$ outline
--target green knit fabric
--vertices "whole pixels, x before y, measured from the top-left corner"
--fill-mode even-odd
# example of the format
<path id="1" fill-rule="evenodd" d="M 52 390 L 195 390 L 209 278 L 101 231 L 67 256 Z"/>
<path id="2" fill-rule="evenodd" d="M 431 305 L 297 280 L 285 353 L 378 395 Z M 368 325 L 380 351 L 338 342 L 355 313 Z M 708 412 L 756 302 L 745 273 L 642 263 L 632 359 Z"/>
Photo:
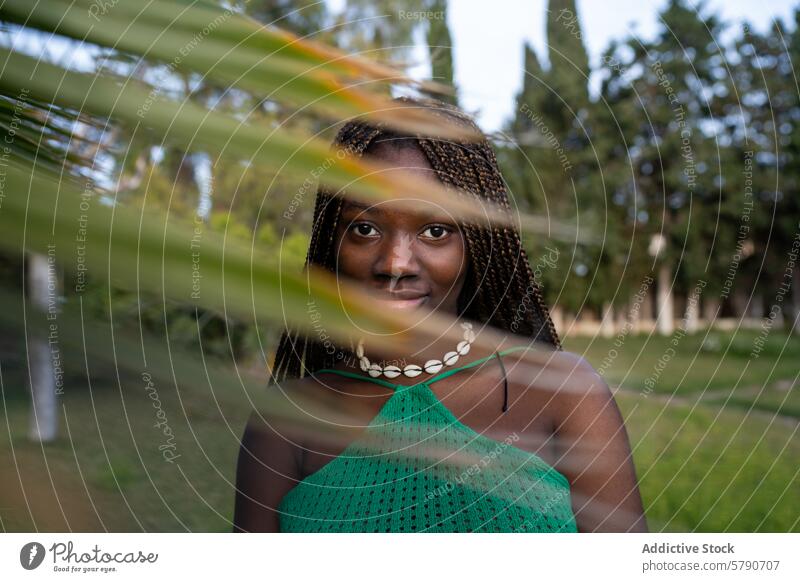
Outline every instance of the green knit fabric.
<path id="1" fill-rule="evenodd" d="M 279 502 L 280 528 L 282 532 L 577 532 L 576 523 L 571 507 L 569 481 L 538 456 L 514 446 L 518 439 L 516 433 L 502 442 L 485 437 L 460 422 L 432 392 L 429 385 L 452 374 L 484 362 L 495 355 L 447 371 L 412 386 L 404 386 L 364 375 L 332 369 L 318 370 L 373 382 L 392 389 L 394 393 L 356 441 L 348 445 L 340 455 L 300 482 Z M 501 351 L 502 355 L 527 347 L 520 346 Z"/>

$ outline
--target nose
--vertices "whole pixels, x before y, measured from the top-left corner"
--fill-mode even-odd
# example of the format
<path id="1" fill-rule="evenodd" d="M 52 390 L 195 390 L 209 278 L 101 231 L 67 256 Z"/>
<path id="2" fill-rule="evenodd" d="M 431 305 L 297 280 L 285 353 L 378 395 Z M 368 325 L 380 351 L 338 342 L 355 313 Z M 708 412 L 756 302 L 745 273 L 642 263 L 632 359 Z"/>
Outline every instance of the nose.
<path id="1" fill-rule="evenodd" d="M 413 238 L 407 233 L 403 231 L 385 237 L 383 243 L 379 248 L 379 254 L 373 266 L 373 273 L 377 278 L 388 280 L 390 290 L 402 278 L 417 276 L 419 272 L 419 265 L 414 253 Z"/>

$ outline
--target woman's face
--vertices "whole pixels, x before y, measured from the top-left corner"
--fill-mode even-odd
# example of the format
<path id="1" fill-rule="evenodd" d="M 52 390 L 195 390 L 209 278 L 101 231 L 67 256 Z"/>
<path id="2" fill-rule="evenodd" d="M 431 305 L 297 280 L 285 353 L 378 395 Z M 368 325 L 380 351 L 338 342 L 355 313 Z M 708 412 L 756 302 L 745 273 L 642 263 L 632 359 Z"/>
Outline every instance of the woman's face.
<path id="1" fill-rule="evenodd" d="M 424 192 L 414 192 L 407 195 L 408 199 L 419 200 L 419 212 L 400 211 L 393 201 L 366 205 L 345 199 L 336 233 L 337 249 L 337 272 L 361 283 L 390 309 L 411 310 L 423 306 L 456 314 L 459 295 L 463 287 L 466 271 L 465 245 L 462 234 L 457 224 L 445 210 L 426 201 Z M 427 159 L 419 148 L 398 148 L 384 141 L 371 149 L 370 154 L 389 168 L 389 172 L 400 171 L 435 180 L 435 175 Z"/>

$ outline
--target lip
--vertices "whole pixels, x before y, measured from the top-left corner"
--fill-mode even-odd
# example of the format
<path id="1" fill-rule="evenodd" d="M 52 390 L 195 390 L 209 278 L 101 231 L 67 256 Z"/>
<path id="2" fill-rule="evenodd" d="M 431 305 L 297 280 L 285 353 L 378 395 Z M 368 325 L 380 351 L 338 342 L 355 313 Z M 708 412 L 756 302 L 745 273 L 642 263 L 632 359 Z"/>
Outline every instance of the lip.
<path id="1" fill-rule="evenodd" d="M 404 291 L 383 293 L 374 298 L 375 300 L 382 304 L 387 308 L 394 309 L 414 309 L 426 303 L 429 298 L 429 294 L 421 294 L 418 292 Z"/>

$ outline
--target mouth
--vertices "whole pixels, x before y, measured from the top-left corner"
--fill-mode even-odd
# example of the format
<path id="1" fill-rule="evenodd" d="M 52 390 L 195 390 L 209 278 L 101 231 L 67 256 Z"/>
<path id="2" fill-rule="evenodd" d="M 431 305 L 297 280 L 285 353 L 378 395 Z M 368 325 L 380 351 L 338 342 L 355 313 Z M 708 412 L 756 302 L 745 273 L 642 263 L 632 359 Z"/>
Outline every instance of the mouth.
<path id="1" fill-rule="evenodd" d="M 429 301 L 429 294 L 423 294 L 425 295 L 402 293 L 384 293 L 375 297 L 375 300 L 382 304 L 386 309 L 407 310 L 415 309 L 425 304 Z"/>

